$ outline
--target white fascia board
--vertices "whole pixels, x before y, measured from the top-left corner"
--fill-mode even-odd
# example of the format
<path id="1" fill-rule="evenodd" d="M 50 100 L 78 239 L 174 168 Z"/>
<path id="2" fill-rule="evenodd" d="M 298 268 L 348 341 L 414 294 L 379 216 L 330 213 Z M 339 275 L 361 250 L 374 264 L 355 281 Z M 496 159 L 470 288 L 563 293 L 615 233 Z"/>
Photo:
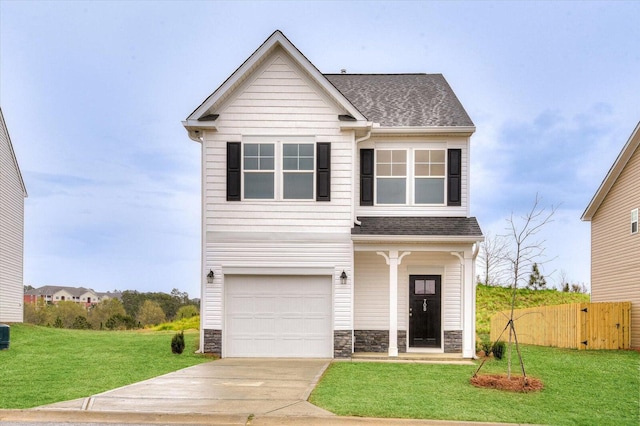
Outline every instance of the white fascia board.
<path id="1" fill-rule="evenodd" d="M 351 115 L 359 121 L 366 121 L 366 119 L 325 77 L 284 35 L 281 31 L 277 30 L 212 94 L 189 116 L 187 121 L 200 118 L 220 99 L 230 90 L 248 73 L 259 63 L 277 46 L 281 46 L 289 55 L 293 57 L 304 70 L 311 76 Z"/>
<path id="2" fill-rule="evenodd" d="M 378 127 L 374 126 L 371 133 L 376 135 L 391 134 L 391 135 L 406 134 L 412 135 L 419 134 L 427 134 L 432 135 L 437 134 L 448 135 L 453 134 L 461 136 L 471 136 L 476 130 L 475 126 L 436 126 L 426 127 L 418 126 L 408 127 L 410 126 L 402 127 Z"/>
<path id="3" fill-rule="evenodd" d="M 362 130 L 360 129 L 368 130 L 372 128 L 373 124 L 372 122 L 366 121 L 346 121 L 340 123 L 340 130 Z"/>
<path id="4" fill-rule="evenodd" d="M 484 235 L 472 236 L 432 236 L 410 235 L 351 235 L 352 241 L 356 243 L 360 242 L 365 243 L 393 243 L 416 244 L 428 243 L 435 244 L 446 244 L 453 243 L 458 244 L 465 243 L 472 244 L 484 241 Z"/>
<path id="5" fill-rule="evenodd" d="M 636 126 L 630 137 L 613 164 L 581 217 L 581 221 L 591 221 L 607 194 L 614 184 L 628 162 L 635 151 L 640 145 L 640 121 Z"/>

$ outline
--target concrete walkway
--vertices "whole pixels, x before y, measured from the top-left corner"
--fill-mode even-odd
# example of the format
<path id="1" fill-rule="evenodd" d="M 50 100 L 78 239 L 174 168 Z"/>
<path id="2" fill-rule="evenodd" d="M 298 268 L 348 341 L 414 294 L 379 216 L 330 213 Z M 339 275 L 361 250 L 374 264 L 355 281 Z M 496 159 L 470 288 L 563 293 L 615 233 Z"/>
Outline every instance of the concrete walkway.
<path id="1" fill-rule="evenodd" d="M 238 414 L 246 418 L 252 415 L 298 415 L 333 416 L 333 414 L 308 403 L 307 399 L 329 364 L 331 360 L 313 359 L 240 359 L 226 358 L 213 362 L 201 364 L 86 398 L 58 403 L 37 408 L 37 410 L 76 410 L 94 412 L 115 412 L 173 414 Z"/>
<path id="2" fill-rule="evenodd" d="M 28 410 L 0 410 L 0 424 L 29 424 L 33 423 L 64 424 L 78 423 L 96 425 L 108 424 L 219 425 L 247 425 L 256 426 L 295 425 L 328 426 L 379 425 L 401 426 L 410 425 L 490 425 L 486 423 L 455 422 L 432 420 L 380 419 L 337 416 L 310 403 L 307 399 L 331 361 L 319 359 L 226 359 L 205 363 L 86 398 L 57 403 Z"/>

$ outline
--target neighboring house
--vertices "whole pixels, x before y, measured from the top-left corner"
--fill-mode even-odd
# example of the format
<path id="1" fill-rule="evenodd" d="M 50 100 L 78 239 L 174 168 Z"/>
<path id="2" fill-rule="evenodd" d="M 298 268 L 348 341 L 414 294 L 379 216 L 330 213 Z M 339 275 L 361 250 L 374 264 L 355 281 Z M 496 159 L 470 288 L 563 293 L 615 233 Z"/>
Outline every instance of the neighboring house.
<path id="1" fill-rule="evenodd" d="M 24 303 L 36 303 L 40 301 L 51 304 L 55 304 L 61 301 L 72 301 L 83 305 L 87 308 L 100 302 L 112 298 L 116 298 L 121 300 L 121 293 L 115 292 L 95 292 L 94 290 L 81 287 L 55 286 L 45 286 L 30 290 L 24 292 Z"/>
<path id="2" fill-rule="evenodd" d="M 582 220 L 591 222 L 591 302 L 631 301 L 631 347 L 640 349 L 640 242 L 639 221 L 640 197 L 640 122 L 635 129 L 606 176 L 582 216 Z"/>
<path id="3" fill-rule="evenodd" d="M 24 243 L 24 200 L 27 195 L 26 189 L 3 115 L 0 108 L 0 322 L 23 322 L 23 265 Z"/>
<path id="4" fill-rule="evenodd" d="M 456 353 L 468 358 L 475 356 L 475 307 L 474 262 L 482 232 L 475 218 L 469 217 L 469 189 L 470 137 L 476 128 L 441 74 L 322 74 L 280 31 L 275 32 L 212 94 L 183 123 L 191 139 L 202 144 L 202 253 L 201 350 L 227 357 L 351 357 L 353 352 L 383 352 L 395 357 L 400 352 Z"/>

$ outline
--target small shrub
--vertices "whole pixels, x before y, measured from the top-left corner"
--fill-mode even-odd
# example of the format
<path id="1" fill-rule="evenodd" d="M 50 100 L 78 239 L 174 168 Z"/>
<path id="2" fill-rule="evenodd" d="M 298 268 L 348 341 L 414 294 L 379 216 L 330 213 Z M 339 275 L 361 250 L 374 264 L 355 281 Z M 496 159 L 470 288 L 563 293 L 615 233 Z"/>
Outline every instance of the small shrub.
<path id="1" fill-rule="evenodd" d="M 493 353 L 495 358 L 499 360 L 503 358 L 506 347 L 506 345 L 504 341 L 497 341 L 493 346 Z"/>
<path id="2" fill-rule="evenodd" d="M 55 321 L 53 325 L 54 328 L 64 328 L 64 325 L 62 319 L 58 316 Z"/>
<path id="3" fill-rule="evenodd" d="M 171 347 L 172 353 L 177 354 L 181 354 L 184 350 L 185 346 L 184 335 L 183 331 L 179 331 L 181 332 L 175 334 L 172 339 L 171 342 Z"/>
<path id="4" fill-rule="evenodd" d="M 491 354 L 492 350 L 492 344 L 488 337 L 484 336 L 483 337 L 480 343 L 480 348 L 484 353 L 484 355 L 488 357 Z"/>
<path id="5" fill-rule="evenodd" d="M 77 316 L 74 321 L 71 328 L 74 329 L 90 329 L 92 328 L 86 317 L 82 316 Z"/>

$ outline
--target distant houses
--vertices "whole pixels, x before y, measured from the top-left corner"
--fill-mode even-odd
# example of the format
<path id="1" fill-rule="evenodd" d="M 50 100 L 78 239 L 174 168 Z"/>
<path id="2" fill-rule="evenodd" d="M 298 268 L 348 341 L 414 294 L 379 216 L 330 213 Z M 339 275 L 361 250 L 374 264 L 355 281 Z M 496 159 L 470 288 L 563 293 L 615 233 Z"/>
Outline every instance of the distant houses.
<path id="1" fill-rule="evenodd" d="M 49 286 L 51 285 L 24 291 L 24 303 L 34 304 L 39 303 L 56 304 L 62 301 L 70 301 L 81 304 L 87 308 L 104 300 L 111 299 L 122 299 L 122 293 L 118 292 L 97 292 L 90 288 L 61 286 Z"/>

